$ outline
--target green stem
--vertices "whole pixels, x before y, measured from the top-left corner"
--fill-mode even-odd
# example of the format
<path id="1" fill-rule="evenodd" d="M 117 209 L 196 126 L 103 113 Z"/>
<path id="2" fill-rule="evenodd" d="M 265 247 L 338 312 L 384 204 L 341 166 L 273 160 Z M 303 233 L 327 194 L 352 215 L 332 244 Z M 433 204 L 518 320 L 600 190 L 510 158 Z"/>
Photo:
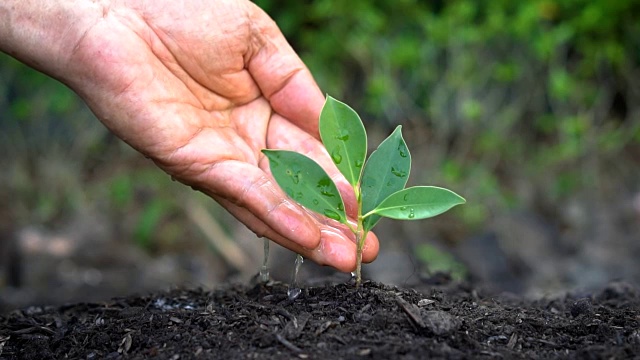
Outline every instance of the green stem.
<path id="1" fill-rule="evenodd" d="M 361 269 L 362 267 L 362 256 L 365 239 L 366 239 L 367 231 L 364 230 L 363 221 L 364 217 L 362 215 L 362 206 L 361 195 L 360 190 L 358 185 L 354 190 L 355 190 L 356 197 L 358 205 L 357 227 L 354 232 L 356 239 L 357 252 L 356 253 L 356 289 L 360 286 L 362 279 Z"/>

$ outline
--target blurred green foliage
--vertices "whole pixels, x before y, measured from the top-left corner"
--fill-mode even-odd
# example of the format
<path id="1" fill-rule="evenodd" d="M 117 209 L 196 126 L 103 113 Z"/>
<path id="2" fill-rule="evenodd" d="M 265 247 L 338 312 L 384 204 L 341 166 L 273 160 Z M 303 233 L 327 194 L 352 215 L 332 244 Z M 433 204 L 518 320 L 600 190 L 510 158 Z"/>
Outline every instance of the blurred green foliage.
<path id="1" fill-rule="evenodd" d="M 109 222 L 116 236 L 133 240 L 147 251 L 174 246 L 176 241 L 186 234 L 180 201 L 191 191 L 173 182 L 150 161 L 144 158 L 112 135 L 101 125 L 79 97 L 64 85 L 0 53 L 0 155 L 0 228 L 18 229 L 23 226 L 41 226 L 54 229 L 74 221 L 83 221 L 82 216 L 99 216 Z"/>
<path id="2" fill-rule="evenodd" d="M 420 243 L 416 248 L 416 257 L 426 269 L 429 275 L 433 275 L 439 272 L 449 274 L 454 279 L 458 281 L 467 278 L 467 269 L 462 263 L 456 260 L 454 256 L 447 252 L 441 250 L 435 246 L 425 243 Z"/>
<path id="3" fill-rule="evenodd" d="M 389 126 L 401 123 L 420 134 L 408 139 L 411 149 L 420 144 L 425 166 L 419 180 L 449 186 L 468 198 L 468 204 L 454 211 L 472 225 L 481 225 L 492 212 L 527 206 L 554 207 L 569 196 L 580 192 L 603 191 L 612 178 L 632 179 L 639 175 L 636 169 L 640 134 L 640 2 L 619 0 L 532 0 L 522 1 L 490 0 L 417 1 L 321 0 L 300 2 L 292 0 L 257 0 L 257 4 L 272 16 L 294 48 L 301 56 L 324 91 L 351 104 L 368 122 Z M 629 181 L 621 185 L 637 191 L 636 182 Z"/>

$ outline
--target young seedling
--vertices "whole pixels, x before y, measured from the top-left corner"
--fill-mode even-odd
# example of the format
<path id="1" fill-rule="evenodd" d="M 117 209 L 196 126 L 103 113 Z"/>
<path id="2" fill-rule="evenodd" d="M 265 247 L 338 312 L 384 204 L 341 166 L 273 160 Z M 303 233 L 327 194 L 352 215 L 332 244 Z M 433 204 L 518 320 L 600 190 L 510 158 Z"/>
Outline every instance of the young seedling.
<path id="1" fill-rule="evenodd" d="M 333 162 L 352 187 L 357 203 L 357 215 L 355 221 L 355 226 L 348 221 L 342 197 L 335 184 L 321 167 L 316 162 L 301 154 L 292 151 L 280 150 L 261 150 L 269 159 L 271 173 L 278 184 L 293 200 L 313 211 L 344 224 L 356 235 L 356 287 L 361 284 L 361 267 L 364 242 L 368 233 L 382 217 L 404 220 L 415 220 L 429 218 L 440 214 L 457 205 L 465 203 L 465 199 L 450 190 L 432 186 L 418 186 L 405 188 L 411 168 L 411 156 L 401 133 L 401 126 L 397 127 L 389 137 L 383 141 L 367 160 L 367 135 L 363 124 L 357 113 L 347 105 L 333 98 L 328 96 L 321 112 L 319 120 L 319 128 L 322 141 L 330 155 Z"/>

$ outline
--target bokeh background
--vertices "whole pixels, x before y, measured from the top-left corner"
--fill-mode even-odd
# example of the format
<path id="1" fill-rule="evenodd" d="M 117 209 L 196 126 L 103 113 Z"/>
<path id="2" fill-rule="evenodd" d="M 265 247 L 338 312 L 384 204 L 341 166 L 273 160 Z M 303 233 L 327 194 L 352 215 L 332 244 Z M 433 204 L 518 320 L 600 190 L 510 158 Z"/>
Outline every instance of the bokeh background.
<path id="1" fill-rule="evenodd" d="M 640 1 L 582 0 L 473 1 L 261 0 L 256 3 L 272 16 L 313 73 L 323 91 L 350 104 L 362 115 L 374 147 L 400 123 L 414 160 L 410 183 L 444 186 L 464 195 L 469 203 L 437 218 L 416 222 L 382 221 L 376 229 L 381 241 L 380 259 L 364 268 L 366 278 L 407 286 L 418 281 L 430 281 L 441 271 L 502 291 L 543 297 L 564 291 L 593 289 L 615 279 L 640 283 Z M 239 224 L 211 200 L 171 179 L 108 132 L 93 116 L 80 99 L 65 86 L 0 53 L 0 312 L 32 304 L 89 301 L 177 286 L 214 286 L 224 281 L 249 281 L 262 264 L 262 241 Z M 293 254 L 272 245 L 271 275 L 286 282 L 293 267 Z M 304 264 L 303 277 L 331 274 L 330 269 Z"/>

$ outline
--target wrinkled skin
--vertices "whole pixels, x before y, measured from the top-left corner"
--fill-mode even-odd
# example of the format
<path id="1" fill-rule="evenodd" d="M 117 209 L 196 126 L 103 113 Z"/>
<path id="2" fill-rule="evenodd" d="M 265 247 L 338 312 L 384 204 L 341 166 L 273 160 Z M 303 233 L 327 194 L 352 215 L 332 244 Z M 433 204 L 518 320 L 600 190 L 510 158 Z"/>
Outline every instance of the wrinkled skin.
<path id="1" fill-rule="evenodd" d="M 58 9 L 56 1 L 48 1 L 49 8 L 32 1 L 8 0 L 0 21 L 7 18 L 12 28 L 2 27 L 5 44 L 2 50 L 66 83 L 83 98 L 101 121 L 114 133 L 153 161 L 174 178 L 211 196 L 259 236 L 264 236 L 318 263 L 349 272 L 355 268 L 355 245 L 353 236 L 343 225 L 311 213 L 289 200 L 269 174 L 267 158 L 259 151 L 264 148 L 290 149 L 300 152 L 318 161 L 338 184 L 350 214 L 354 214 L 355 200 L 349 186 L 332 163 L 318 139 L 318 118 L 324 98 L 308 70 L 288 44 L 274 22 L 255 5 L 247 1 L 106 1 L 100 2 L 80 1 L 72 7 Z M 366 262 L 373 261 L 378 253 L 378 241 L 374 234 L 369 234 L 362 259 Z M 32 4 L 31 8 L 20 15 L 22 4 Z M 39 13 L 41 7 L 49 13 Z"/>

